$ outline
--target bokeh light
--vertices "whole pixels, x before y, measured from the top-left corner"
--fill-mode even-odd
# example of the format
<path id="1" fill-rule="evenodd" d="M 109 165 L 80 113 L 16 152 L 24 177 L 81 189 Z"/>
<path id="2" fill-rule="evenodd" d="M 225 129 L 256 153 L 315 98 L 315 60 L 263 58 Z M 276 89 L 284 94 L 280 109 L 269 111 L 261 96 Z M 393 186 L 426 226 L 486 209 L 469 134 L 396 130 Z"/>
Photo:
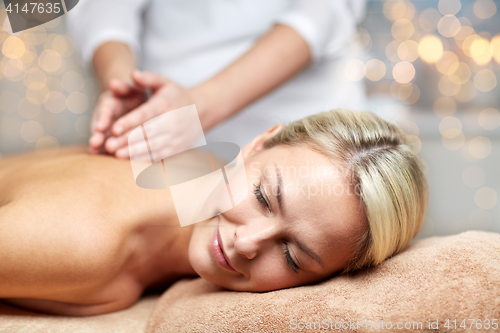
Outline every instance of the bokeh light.
<path id="1" fill-rule="evenodd" d="M 81 136 L 87 139 L 90 135 L 90 117 L 85 115 L 78 118 L 75 123 L 75 129 L 77 133 Z"/>
<path id="2" fill-rule="evenodd" d="M 412 63 L 405 61 L 401 61 L 394 66 L 392 73 L 395 80 L 399 83 L 403 84 L 408 83 L 414 79 L 415 75 L 415 69 Z"/>
<path id="3" fill-rule="evenodd" d="M 487 69 L 483 69 L 476 74 L 474 78 L 474 84 L 476 88 L 480 91 L 484 92 L 488 92 L 494 89 L 497 85 L 497 80 L 495 74 L 492 70 Z"/>
<path id="4" fill-rule="evenodd" d="M 393 23 L 391 30 L 391 32 L 394 38 L 401 41 L 411 38 L 414 32 L 414 28 L 413 24 L 410 20 L 403 18 L 399 19 Z"/>
<path id="5" fill-rule="evenodd" d="M 485 158 L 489 156 L 491 154 L 492 150 L 492 145 L 491 140 L 487 138 L 482 136 L 478 136 L 470 140 L 469 145 L 469 151 L 472 156 L 479 159 Z"/>
<path id="6" fill-rule="evenodd" d="M 452 37 L 459 33 L 461 29 L 461 24 L 459 20 L 453 15 L 445 15 L 439 20 L 438 25 L 438 30 L 440 34 L 444 37 Z"/>
<path id="7" fill-rule="evenodd" d="M 494 208 L 497 202 L 497 193 L 494 189 L 487 187 L 482 187 L 476 191 L 474 198 L 475 202 L 480 208 L 485 209 L 490 209 Z"/>
<path id="8" fill-rule="evenodd" d="M 459 12 L 461 8 L 461 4 L 460 0 L 440 0 L 438 3 L 438 8 L 440 13 L 444 15 L 455 15 Z"/>
<path id="9" fill-rule="evenodd" d="M 420 58 L 427 63 L 435 63 L 440 59 L 443 54 L 443 45 L 441 40 L 437 36 L 433 35 L 426 35 L 420 39 L 419 48 L 418 47 Z"/>
<path id="10" fill-rule="evenodd" d="M 428 8 L 424 10 L 423 10 L 419 17 L 419 23 L 421 28 L 426 32 L 432 32 L 437 29 L 437 25 L 442 16 L 441 15 L 435 8 Z"/>
<path id="11" fill-rule="evenodd" d="M 457 118 L 455 117 L 449 116 L 442 119 L 439 125 L 439 130 L 443 137 L 451 139 L 456 137 L 461 134 L 462 129 L 462 125 L 461 121 Z"/>
<path id="12" fill-rule="evenodd" d="M 457 104 L 455 100 L 453 98 L 445 96 L 440 97 L 434 101 L 433 105 L 433 109 L 436 115 L 443 118 L 449 116 L 453 115 L 456 112 L 457 108 Z"/>
<path id="13" fill-rule="evenodd" d="M 418 51 L 418 43 L 412 40 L 407 40 L 405 41 L 400 43 L 397 49 L 397 54 L 400 59 L 404 61 L 412 62 L 416 60 L 419 56 Z"/>
<path id="14" fill-rule="evenodd" d="M 47 72 L 54 72 L 58 70 L 61 66 L 62 64 L 62 60 L 60 54 L 52 50 L 48 49 L 47 49 L 43 51 L 39 57 L 39 64 L 41 68 Z"/>
<path id="15" fill-rule="evenodd" d="M 66 101 L 66 105 L 70 111 L 76 114 L 80 114 L 84 112 L 88 109 L 89 105 L 89 101 L 87 96 L 84 94 L 80 92 L 72 92 L 68 97 Z"/>
<path id="16" fill-rule="evenodd" d="M 483 19 L 487 19 L 491 17 L 496 13 L 497 9 L 497 8 L 494 1 L 492 0 L 476 0 L 473 6 L 473 9 L 474 13 L 478 18 Z"/>
<path id="17" fill-rule="evenodd" d="M 15 36 L 10 36 L 3 42 L 2 47 L 2 52 L 4 56 L 11 58 L 21 58 L 25 51 L 26 50 L 25 45 L 21 39 L 19 37 Z"/>
<path id="18" fill-rule="evenodd" d="M 64 95 L 58 91 L 51 91 L 51 92 L 47 94 L 44 100 L 44 105 L 47 110 L 53 113 L 59 113 L 65 110 L 66 106 L 66 99 Z"/>
<path id="19" fill-rule="evenodd" d="M 21 136 L 25 141 L 34 143 L 38 141 L 43 135 L 44 133 L 44 129 L 42 125 L 38 122 L 36 121 L 30 120 L 25 122 L 24 122 L 21 128 Z"/>
<path id="20" fill-rule="evenodd" d="M 82 76 L 82 75 L 77 72 L 73 71 L 68 71 L 62 76 L 61 83 L 64 90 L 70 93 L 72 92 L 81 91 L 83 87 L 83 84 L 84 80 Z"/>
<path id="21" fill-rule="evenodd" d="M 500 127 L 500 112 L 496 109 L 492 108 L 488 108 L 481 111 L 481 112 L 478 117 L 478 121 L 481 127 L 487 130 L 494 130 Z"/>
<path id="22" fill-rule="evenodd" d="M 448 138 L 444 136 L 442 138 L 442 142 L 443 146 L 449 150 L 454 151 L 459 149 L 463 146 L 465 142 L 465 137 L 464 135 L 461 131 L 458 135 L 452 138 Z"/>

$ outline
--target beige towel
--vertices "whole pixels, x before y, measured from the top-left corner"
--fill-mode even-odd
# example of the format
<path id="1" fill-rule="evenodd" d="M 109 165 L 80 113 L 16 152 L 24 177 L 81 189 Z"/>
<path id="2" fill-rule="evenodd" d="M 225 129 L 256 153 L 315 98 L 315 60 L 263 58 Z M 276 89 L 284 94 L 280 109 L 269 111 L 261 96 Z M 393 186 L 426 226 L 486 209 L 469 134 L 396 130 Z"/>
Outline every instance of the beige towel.
<path id="1" fill-rule="evenodd" d="M 147 328 L 148 333 L 179 332 L 318 332 L 336 331 L 341 332 L 499 332 L 500 328 L 494 329 L 493 318 L 500 327 L 500 234 L 480 231 L 469 231 L 458 235 L 429 238 L 415 241 L 402 253 L 387 260 L 377 267 L 372 267 L 349 276 L 337 276 L 320 284 L 264 293 L 249 293 L 225 291 L 214 285 L 201 279 L 179 281 L 163 294 L 156 306 Z M 460 328 L 464 318 L 467 329 Z"/>

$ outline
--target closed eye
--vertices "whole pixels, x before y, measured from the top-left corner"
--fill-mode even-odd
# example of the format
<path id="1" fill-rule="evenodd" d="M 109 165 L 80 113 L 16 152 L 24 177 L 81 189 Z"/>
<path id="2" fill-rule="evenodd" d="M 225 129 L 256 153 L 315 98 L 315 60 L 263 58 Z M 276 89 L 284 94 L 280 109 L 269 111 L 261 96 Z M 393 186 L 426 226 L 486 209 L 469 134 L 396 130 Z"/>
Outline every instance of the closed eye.
<path id="1" fill-rule="evenodd" d="M 254 193 L 257 199 L 269 212 L 271 211 L 270 207 L 268 203 L 263 196 L 261 190 L 261 184 L 259 183 L 258 185 L 254 184 Z"/>

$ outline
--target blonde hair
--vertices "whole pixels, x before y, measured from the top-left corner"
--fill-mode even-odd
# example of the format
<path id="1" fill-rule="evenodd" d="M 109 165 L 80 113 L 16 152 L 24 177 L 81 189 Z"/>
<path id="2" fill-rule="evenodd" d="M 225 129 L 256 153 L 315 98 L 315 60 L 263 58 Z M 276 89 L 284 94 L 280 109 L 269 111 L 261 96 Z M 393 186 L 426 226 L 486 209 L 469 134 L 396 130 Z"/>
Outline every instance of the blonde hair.
<path id="1" fill-rule="evenodd" d="M 264 148 L 270 148 L 279 145 L 292 145 L 305 144 L 317 151 L 340 161 L 349 173 L 351 183 L 356 189 L 369 226 L 357 241 L 355 253 L 342 272 L 350 272 L 369 266 L 377 265 L 389 257 L 401 252 L 418 233 L 422 225 L 428 202 L 428 191 L 426 179 L 421 162 L 409 145 L 402 131 L 395 125 L 370 112 L 336 109 L 309 116 L 286 125 L 274 136 L 264 143 Z"/>

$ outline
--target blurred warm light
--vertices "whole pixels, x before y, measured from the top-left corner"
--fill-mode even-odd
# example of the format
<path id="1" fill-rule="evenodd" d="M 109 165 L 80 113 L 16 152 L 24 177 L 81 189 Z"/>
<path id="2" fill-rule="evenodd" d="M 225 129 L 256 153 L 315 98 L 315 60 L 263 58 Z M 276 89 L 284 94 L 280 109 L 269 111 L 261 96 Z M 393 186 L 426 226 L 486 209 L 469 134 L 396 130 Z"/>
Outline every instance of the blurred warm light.
<path id="1" fill-rule="evenodd" d="M 500 63 L 500 34 L 492 38 L 490 45 L 492 49 L 493 56 L 496 62 L 499 63 Z"/>
<path id="2" fill-rule="evenodd" d="M 415 69 L 412 63 L 405 61 L 401 61 L 394 66 L 392 73 L 395 80 L 399 83 L 403 84 L 408 83 L 414 79 L 415 75 Z"/>
<path id="3" fill-rule="evenodd" d="M 461 4 L 459 0 L 440 0 L 438 4 L 438 8 L 440 13 L 444 15 L 453 15 L 457 14 L 460 10 L 461 8 Z"/>
<path id="4" fill-rule="evenodd" d="M 478 121 L 481 127 L 487 130 L 494 130 L 499 127 L 500 127 L 500 112 L 496 109 L 492 108 L 489 108 L 482 110 L 478 117 Z"/>
<path id="5" fill-rule="evenodd" d="M 88 138 L 90 135 L 90 117 L 85 115 L 78 118 L 75 123 L 75 129 L 78 134 L 83 137 Z"/>
<path id="6" fill-rule="evenodd" d="M 474 198 L 477 205 L 478 206 L 483 209 L 490 209 L 494 208 L 497 202 L 497 193 L 494 189 L 487 187 L 482 187 L 476 191 Z"/>
<path id="7" fill-rule="evenodd" d="M 465 137 L 464 135 L 461 131 L 460 134 L 453 138 L 442 137 L 442 142 L 443 146 L 449 150 L 455 151 L 459 149 L 463 146 L 465 142 Z"/>
<path id="8" fill-rule="evenodd" d="M 35 45 L 39 45 L 45 42 L 45 41 L 47 37 L 47 33 L 45 28 L 41 26 L 36 26 L 38 27 L 31 28 L 25 31 L 23 35 L 24 40 L 29 43 Z M 46 25 L 45 23 L 44 26 Z"/>
<path id="9" fill-rule="evenodd" d="M 483 19 L 487 19 L 491 17 L 496 13 L 497 9 L 495 4 L 493 0 L 476 0 L 476 1 L 473 6 L 474 13 L 478 18 Z"/>
<path id="10" fill-rule="evenodd" d="M 62 56 L 63 57 L 67 57 L 73 54 L 74 52 L 74 46 L 72 41 L 68 36 L 64 35 L 59 35 L 54 38 L 54 39 L 52 43 L 52 49 Z"/>
<path id="11" fill-rule="evenodd" d="M 446 117 L 452 115 L 456 112 L 457 108 L 457 106 L 456 102 L 453 98 L 445 96 L 442 96 L 435 100 L 433 104 L 433 109 L 436 115 L 440 117 Z"/>
<path id="12" fill-rule="evenodd" d="M 49 148 L 58 147 L 59 145 L 59 143 L 57 139 L 51 136 L 48 135 L 41 137 L 37 142 L 35 146 L 35 147 L 37 150 L 41 149 L 45 149 Z"/>
<path id="13" fill-rule="evenodd" d="M 63 87 L 61 81 L 57 77 L 51 76 L 47 78 L 47 88 L 51 91 L 56 91 L 61 92 L 63 91 Z"/>
<path id="14" fill-rule="evenodd" d="M 40 89 L 35 89 L 34 90 L 32 86 L 29 86 L 26 90 L 26 98 L 31 102 L 35 104 L 43 104 L 45 99 L 45 98 L 49 92 L 48 88 L 44 86 Z"/>
<path id="15" fill-rule="evenodd" d="M 36 121 L 31 120 L 24 122 L 24 123 L 21 128 L 21 136 L 25 141 L 34 143 L 38 141 L 43 135 L 44 133 L 44 129 L 42 125 L 38 122 Z"/>
<path id="16" fill-rule="evenodd" d="M 81 74 L 77 72 L 73 71 L 68 71 L 62 76 L 61 81 L 62 86 L 64 90 L 71 93 L 71 92 L 80 91 L 82 90 L 84 80 Z"/>
<path id="17" fill-rule="evenodd" d="M 450 116 L 449 116 L 442 119 L 439 125 L 439 129 L 442 135 L 447 138 L 451 139 L 456 137 L 461 133 L 462 129 L 462 125 L 461 121 L 457 118 Z"/>
<path id="18" fill-rule="evenodd" d="M 40 114 L 41 108 L 39 104 L 35 104 L 30 102 L 27 98 L 23 97 L 20 101 L 18 105 L 18 112 L 23 118 L 28 119 L 33 119 L 37 117 Z"/>
<path id="19" fill-rule="evenodd" d="M 364 76 L 364 70 L 365 66 L 363 62 L 360 60 L 356 59 L 352 59 L 347 62 L 344 68 L 344 72 L 346 77 L 349 81 L 360 81 Z"/>
<path id="20" fill-rule="evenodd" d="M 465 185 L 472 188 L 476 188 L 484 184 L 485 178 L 485 172 L 480 167 L 476 166 L 469 166 L 463 171 L 462 175 L 462 179 Z"/>
<path id="21" fill-rule="evenodd" d="M 53 113 L 59 113 L 65 110 L 66 106 L 66 100 L 65 96 L 61 93 L 57 91 L 51 91 L 51 92 L 47 94 L 44 100 L 44 105 L 47 110 Z"/>
<path id="22" fill-rule="evenodd" d="M 490 45 L 489 41 L 483 38 L 478 38 L 473 41 L 470 46 L 469 51 L 471 56 L 476 63 L 480 65 L 485 65 L 491 61 L 493 55 L 493 51 Z"/>
<path id="23" fill-rule="evenodd" d="M 32 64 L 35 59 L 36 57 L 37 59 L 37 54 L 34 52 L 32 52 L 27 49 L 26 49 L 24 53 L 20 58 L 21 62 L 22 61 L 26 68 L 29 68 Z"/>
<path id="24" fill-rule="evenodd" d="M 395 21 L 399 19 L 406 19 L 410 20 L 414 17 L 415 13 L 415 7 L 411 2 L 407 1 L 385 1 L 384 5 L 383 12 L 387 19 L 392 20 L 390 21 Z"/>
<path id="25" fill-rule="evenodd" d="M 25 69 L 23 62 L 19 59 L 4 57 L 2 60 L 1 65 L 1 69 L 4 76 L 8 78 L 12 81 L 20 81 L 23 77 L 23 72 Z"/>
<path id="26" fill-rule="evenodd" d="M 469 151 L 472 156 L 476 158 L 481 159 L 486 157 L 490 155 L 492 150 L 492 145 L 491 141 L 487 138 L 482 136 L 480 136 L 473 138 L 469 143 Z"/>
<path id="27" fill-rule="evenodd" d="M 80 92 L 72 92 L 68 97 L 66 101 L 66 105 L 71 112 L 76 114 L 80 114 L 84 112 L 88 109 L 89 105 L 89 102 L 88 97 L 84 94 Z"/>
<path id="28" fill-rule="evenodd" d="M 440 59 L 443 54 L 443 45 L 441 41 L 438 36 L 432 35 L 426 35 L 420 39 L 419 48 L 418 47 L 420 58 L 424 61 L 430 63 L 434 63 Z"/>
<path id="29" fill-rule="evenodd" d="M 457 45 L 461 48 L 463 47 L 463 41 L 468 37 L 472 35 L 475 35 L 475 31 L 472 27 L 468 26 L 464 26 L 462 23 L 462 26 L 459 32 L 455 35 L 453 37 Z"/>
<path id="30" fill-rule="evenodd" d="M 476 96 L 477 95 L 477 91 L 474 85 L 471 81 L 468 81 L 460 86 L 460 89 L 458 93 L 454 96 L 456 100 L 460 102 L 465 103 L 472 101 Z"/>
<path id="31" fill-rule="evenodd" d="M 478 35 L 474 34 L 465 38 L 461 46 L 461 47 L 463 51 L 468 57 L 472 57 L 471 51 L 471 47 L 474 41 L 482 39 L 482 37 Z"/>
<path id="32" fill-rule="evenodd" d="M 372 81 L 378 81 L 382 79 L 385 75 L 386 73 L 386 67 L 383 61 L 382 61 L 378 59 L 370 59 L 365 65 L 365 74 L 366 78 Z M 82 78 L 82 82 L 83 84 L 83 80 Z"/>
<path id="33" fill-rule="evenodd" d="M 419 17 L 419 23 L 422 29 L 427 32 L 432 32 L 437 29 L 436 28 L 438 23 L 441 18 L 441 14 L 435 9 L 433 8 L 430 8 L 423 10 Z"/>
<path id="34" fill-rule="evenodd" d="M 465 63 L 461 62 L 457 62 L 452 64 L 449 68 L 447 73 L 450 77 L 450 80 L 457 84 L 464 84 L 470 80 L 471 76 L 471 70 L 469 66 Z"/>
<path id="35" fill-rule="evenodd" d="M 400 41 L 409 39 L 413 34 L 414 32 L 414 28 L 413 24 L 410 20 L 403 18 L 404 19 L 399 19 L 393 23 L 391 30 L 391 32 L 393 36 L 396 40 L 400 40 Z"/>
<path id="36" fill-rule="evenodd" d="M 488 69 L 483 69 L 476 74 L 474 78 L 474 84 L 476 88 L 480 91 L 484 92 L 488 92 L 492 90 L 496 87 L 497 83 L 497 80 L 495 75 L 494 72 Z"/>
<path id="37" fill-rule="evenodd" d="M 439 20 L 438 25 L 438 30 L 441 35 L 445 37 L 452 37 L 459 33 L 461 29 L 461 24 L 459 20 L 453 15 L 445 15 Z"/>
<path id="38" fill-rule="evenodd" d="M 415 153 L 419 153 L 420 152 L 422 147 L 422 143 L 418 136 L 414 135 L 407 135 L 406 138 L 407 139 L 410 146 Z"/>
<path id="39" fill-rule="evenodd" d="M 471 227 L 475 229 L 479 229 L 486 230 L 490 227 L 493 220 L 492 214 L 487 211 L 482 209 L 477 209 L 472 212 L 469 217 L 469 222 Z"/>
<path id="40" fill-rule="evenodd" d="M 451 80 L 449 76 L 442 76 L 438 83 L 438 88 L 442 95 L 450 97 L 455 95 L 459 92 L 461 87 L 461 86 L 453 81 L 457 81 L 457 79 Z"/>
<path id="41" fill-rule="evenodd" d="M 397 98 L 403 102 L 405 104 L 409 105 L 413 104 L 419 99 L 420 95 L 420 90 L 417 85 L 411 83 L 408 83 L 400 85 L 397 91 Z"/>
<path id="42" fill-rule="evenodd" d="M 2 52 L 4 56 L 11 58 L 19 58 L 24 54 L 26 47 L 25 49 L 25 45 L 23 42 L 19 37 L 15 36 L 9 36 L 3 43 L 2 48 Z"/>
<path id="43" fill-rule="evenodd" d="M 399 58 L 398 51 L 401 42 L 397 41 L 393 41 L 387 44 L 385 51 L 387 59 L 388 59 L 392 62 L 398 62 L 402 59 Z"/>
<path id="44" fill-rule="evenodd" d="M 30 87 L 34 90 L 41 89 L 46 85 L 47 81 L 47 77 L 44 71 L 43 71 L 38 68 L 29 68 L 27 71 L 25 76 L 23 82 L 26 87 Z"/>
<path id="45" fill-rule="evenodd" d="M 41 68 L 47 72 L 54 72 L 58 70 L 61 66 L 62 64 L 62 60 L 60 55 L 56 52 L 52 50 L 48 49 L 46 49 L 40 54 L 39 59 L 39 64 Z"/>
<path id="46" fill-rule="evenodd" d="M 397 49 L 397 54 L 400 59 L 404 61 L 412 62 L 416 60 L 419 56 L 418 51 L 418 43 L 412 40 L 407 40 L 401 43 L 400 43 Z"/>
<path id="47" fill-rule="evenodd" d="M 450 51 L 444 51 L 443 55 L 442 56 L 436 63 L 436 67 L 439 72 L 443 74 L 448 75 L 449 73 L 450 67 L 454 65 L 459 62 L 458 56 L 454 53 Z"/>

